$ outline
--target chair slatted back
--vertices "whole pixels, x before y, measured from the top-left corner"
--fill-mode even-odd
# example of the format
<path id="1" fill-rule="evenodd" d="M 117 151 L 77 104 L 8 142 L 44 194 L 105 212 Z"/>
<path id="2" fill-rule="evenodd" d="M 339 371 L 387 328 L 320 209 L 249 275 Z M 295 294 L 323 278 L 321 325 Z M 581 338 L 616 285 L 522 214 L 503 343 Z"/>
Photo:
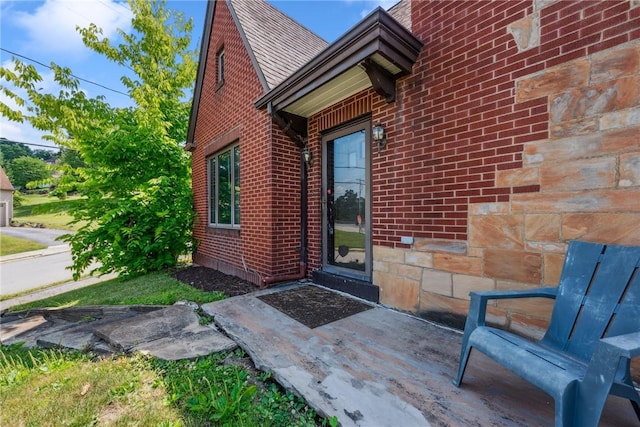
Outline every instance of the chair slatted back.
<path id="1" fill-rule="evenodd" d="M 638 270 L 640 263 L 640 247 L 629 247 L 576 241 L 572 241 L 569 245 L 561 277 L 549 327 L 541 342 L 546 345 L 565 352 L 580 360 L 589 361 L 597 343 L 603 336 L 640 331 L 640 281 Z"/>

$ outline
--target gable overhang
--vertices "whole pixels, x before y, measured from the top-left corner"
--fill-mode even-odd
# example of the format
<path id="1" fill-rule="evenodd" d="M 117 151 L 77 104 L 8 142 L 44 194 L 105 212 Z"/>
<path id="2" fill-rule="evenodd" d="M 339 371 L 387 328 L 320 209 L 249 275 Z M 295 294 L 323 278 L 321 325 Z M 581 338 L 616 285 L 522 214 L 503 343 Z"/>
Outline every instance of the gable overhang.
<path id="1" fill-rule="evenodd" d="M 395 101 L 395 84 L 396 80 L 410 73 L 423 45 L 412 33 L 400 24 L 381 8 L 377 8 L 350 30 L 284 81 L 256 101 L 255 106 L 260 109 L 268 108 L 272 114 L 281 112 L 306 118 L 371 86 L 389 102 Z"/>
<path id="2" fill-rule="evenodd" d="M 191 108 L 189 119 L 185 146 L 185 150 L 190 151 L 194 151 L 196 147 L 195 134 L 195 129 L 202 91 L 202 87 L 204 79 L 212 30 L 213 20 L 215 13 L 216 1 L 208 1 L 207 3 L 199 56 L 199 60 Z"/>

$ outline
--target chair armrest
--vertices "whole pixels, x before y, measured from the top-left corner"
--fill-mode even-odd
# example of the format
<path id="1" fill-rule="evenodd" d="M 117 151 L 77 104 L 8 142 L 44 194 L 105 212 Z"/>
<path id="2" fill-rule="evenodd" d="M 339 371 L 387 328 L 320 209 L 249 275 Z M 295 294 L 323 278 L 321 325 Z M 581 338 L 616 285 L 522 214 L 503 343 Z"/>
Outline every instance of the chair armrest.
<path id="1" fill-rule="evenodd" d="M 527 290 L 484 291 L 474 291 L 470 292 L 471 302 L 465 326 L 465 331 L 474 329 L 478 326 L 482 326 L 485 322 L 487 301 L 495 299 L 507 299 L 530 298 L 540 297 L 545 298 L 555 298 L 557 293 L 557 287 L 549 287 L 545 288 L 539 288 Z"/>
<path id="2" fill-rule="evenodd" d="M 640 331 L 631 333 L 604 338 L 598 342 L 583 379 L 578 386 L 576 413 L 576 425 L 591 425 L 589 420 L 598 420 L 603 409 L 608 395 L 614 383 L 616 375 L 623 360 L 627 360 L 640 355 Z M 624 393 L 618 395 L 633 399 L 637 399 L 637 393 L 630 384 L 632 391 L 630 395 Z"/>
<path id="3" fill-rule="evenodd" d="M 640 332 L 634 332 L 632 333 L 609 337 L 601 339 L 599 345 L 606 345 L 611 347 L 619 357 L 623 357 L 629 359 L 640 356 Z"/>
<path id="4" fill-rule="evenodd" d="M 527 298 L 541 297 L 546 298 L 555 298 L 557 294 L 557 287 L 547 287 L 545 288 L 538 288 L 527 290 L 515 290 L 493 291 L 474 291 L 470 292 L 470 296 L 477 295 L 482 299 L 488 300 L 493 299 L 504 299 Z"/>

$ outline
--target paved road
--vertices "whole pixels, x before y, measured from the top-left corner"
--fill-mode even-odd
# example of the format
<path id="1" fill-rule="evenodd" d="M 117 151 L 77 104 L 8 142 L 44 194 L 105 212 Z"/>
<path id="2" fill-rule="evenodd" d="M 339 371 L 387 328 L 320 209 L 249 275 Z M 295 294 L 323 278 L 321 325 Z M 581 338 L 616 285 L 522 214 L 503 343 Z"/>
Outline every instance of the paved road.
<path id="1" fill-rule="evenodd" d="M 25 227 L 1 227 L 0 233 L 34 241 L 49 246 L 45 250 L 7 256 L 0 259 L 0 295 L 5 296 L 32 290 L 53 284 L 72 280 L 72 272 L 66 268 L 72 264 L 72 260 L 68 245 L 63 242 L 56 240 L 57 237 L 68 232 L 63 230 L 31 228 Z"/>
<path id="2" fill-rule="evenodd" d="M 68 281 L 72 280 L 72 272 L 65 268 L 72 264 L 71 254 L 66 246 L 56 253 L 50 254 L 46 252 L 42 255 L 4 262 L 0 263 L 0 295 L 9 295 L 34 289 L 60 282 Z"/>
<path id="3" fill-rule="evenodd" d="M 15 227 L 0 227 L 0 234 L 31 240 L 48 246 L 55 246 L 63 244 L 65 243 L 63 242 L 55 240 L 58 236 L 69 233 L 69 231 L 60 230 L 43 228 Z"/>

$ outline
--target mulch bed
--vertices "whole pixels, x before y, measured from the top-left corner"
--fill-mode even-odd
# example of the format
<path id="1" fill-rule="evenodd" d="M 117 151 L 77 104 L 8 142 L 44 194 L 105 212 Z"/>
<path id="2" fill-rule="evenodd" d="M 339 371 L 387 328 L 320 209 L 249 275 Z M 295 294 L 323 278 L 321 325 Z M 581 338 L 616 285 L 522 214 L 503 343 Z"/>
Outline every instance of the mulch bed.
<path id="1" fill-rule="evenodd" d="M 359 301 L 319 287 L 306 285 L 283 291 L 276 292 L 258 297 L 261 300 L 310 328 L 315 328 L 372 308 L 372 306 Z M 172 274 L 174 278 L 195 288 L 207 291 L 219 291 L 230 297 L 251 293 L 259 290 L 258 286 L 234 276 L 228 275 L 210 268 L 195 266 L 190 266 L 183 269 L 178 270 Z"/>
<path id="2" fill-rule="evenodd" d="M 288 290 L 259 296 L 259 299 L 277 309 L 297 321 L 312 329 L 350 316 L 374 307 L 357 300 L 316 286 L 303 286 Z"/>
<path id="3" fill-rule="evenodd" d="M 172 277 L 195 288 L 210 292 L 217 291 L 222 292 L 229 297 L 238 296 L 257 291 L 259 288 L 254 284 L 234 276 L 225 274 L 213 269 L 197 266 L 191 266 L 178 270 L 172 274 Z"/>

